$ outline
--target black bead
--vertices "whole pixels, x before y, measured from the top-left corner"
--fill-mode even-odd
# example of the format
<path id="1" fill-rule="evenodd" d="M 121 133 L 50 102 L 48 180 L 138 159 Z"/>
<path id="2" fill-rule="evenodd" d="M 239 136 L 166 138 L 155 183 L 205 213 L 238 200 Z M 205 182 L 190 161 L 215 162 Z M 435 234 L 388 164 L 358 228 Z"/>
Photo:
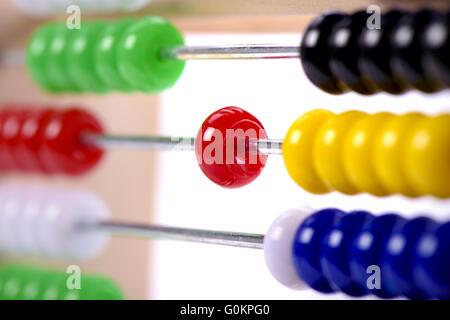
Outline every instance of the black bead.
<path id="1" fill-rule="evenodd" d="M 399 74 L 405 79 L 414 87 L 419 90 L 428 93 L 435 92 L 442 88 L 443 84 L 437 79 L 433 78 L 429 71 L 424 68 L 424 51 L 421 40 L 426 29 L 431 24 L 438 19 L 439 13 L 431 10 L 421 10 L 414 14 L 410 15 L 406 15 L 400 19 L 396 29 L 391 36 L 391 46 L 394 51 L 391 67 L 395 73 Z"/>
<path id="2" fill-rule="evenodd" d="M 422 45 L 425 51 L 424 54 L 424 68 L 434 77 L 442 82 L 445 86 L 450 87 L 450 11 L 445 15 L 437 15 L 434 21 L 428 25 L 424 31 L 422 41 Z"/>
<path id="3" fill-rule="evenodd" d="M 359 39 L 359 47 L 361 52 L 358 63 L 360 69 L 364 76 L 368 78 L 379 88 L 383 91 L 393 94 L 400 94 L 406 91 L 409 87 L 406 81 L 392 71 L 390 64 L 392 57 L 392 51 L 390 45 L 390 36 L 401 18 L 407 13 L 399 10 L 392 10 L 381 16 L 381 29 L 374 29 L 364 28 Z"/>
<path id="4" fill-rule="evenodd" d="M 376 86 L 369 80 L 363 77 L 362 73 L 359 68 L 358 63 L 360 52 L 358 43 L 362 30 L 367 27 L 367 22 L 370 15 L 364 11 L 359 11 L 343 19 L 334 27 L 329 43 L 331 50 L 330 68 L 333 74 L 349 88 L 361 94 L 369 95 L 377 92 Z"/>
<path id="5" fill-rule="evenodd" d="M 334 77 L 329 67 L 330 54 L 331 52 L 329 46 L 329 37 L 335 24 L 342 20 L 345 16 L 344 14 L 337 12 L 331 12 L 315 19 L 308 27 L 303 36 L 301 43 L 300 52 L 303 69 L 308 78 L 319 88 L 329 93 L 335 94 L 339 94 L 344 92 L 343 88 L 339 85 L 339 80 Z"/>

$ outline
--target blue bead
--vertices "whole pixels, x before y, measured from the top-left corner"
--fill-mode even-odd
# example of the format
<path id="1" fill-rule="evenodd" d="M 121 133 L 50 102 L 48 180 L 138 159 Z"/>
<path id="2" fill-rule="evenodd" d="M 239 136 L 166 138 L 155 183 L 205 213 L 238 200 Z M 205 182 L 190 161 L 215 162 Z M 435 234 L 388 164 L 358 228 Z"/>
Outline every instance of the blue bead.
<path id="1" fill-rule="evenodd" d="M 323 242 L 330 229 L 334 226 L 337 220 L 345 213 L 336 209 L 326 209 L 317 212 L 306 219 L 299 228 L 296 233 L 293 245 L 293 256 L 294 266 L 300 278 L 314 289 L 323 293 L 327 293 L 335 291 L 324 276 L 320 264 L 320 251 Z"/>
<path id="2" fill-rule="evenodd" d="M 325 239 L 321 251 L 321 265 L 324 275 L 332 285 L 350 296 L 362 296 L 367 294 L 366 290 L 359 284 L 352 280 L 348 261 L 349 250 L 354 240 L 355 236 L 367 222 L 374 218 L 370 213 L 362 211 L 356 211 L 348 214 L 341 218 L 337 223 L 330 231 L 328 235 Z"/>
<path id="3" fill-rule="evenodd" d="M 381 269 L 387 282 L 393 284 L 398 292 L 410 299 L 426 299 L 431 297 L 417 287 L 413 281 L 412 272 L 412 256 L 418 240 L 424 232 L 436 226 L 436 222 L 426 217 L 420 217 L 409 221 L 399 226 L 394 231 L 390 238 L 387 242 L 385 254 L 383 258 L 383 263 Z"/>
<path id="4" fill-rule="evenodd" d="M 391 298 L 399 295 L 392 283 L 387 282 L 381 269 L 381 259 L 388 239 L 394 227 L 405 220 L 394 214 L 387 214 L 375 218 L 364 227 L 356 236 L 350 249 L 349 258 L 349 262 L 352 279 L 358 283 L 368 292 L 383 298 Z M 380 288 L 369 289 L 368 281 L 371 274 L 368 268 L 370 266 L 375 266 L 380 268 L 381 277 Z"/>
<path id="5" fill-rule="evenodd" d="M 413 277 L 416 285 L 433 298 L 450 300 L 450 222 L 441 225 L 437 228 L 424 234 L 419 240 L 415 249 L 415 254 L 413 264 Z"/>

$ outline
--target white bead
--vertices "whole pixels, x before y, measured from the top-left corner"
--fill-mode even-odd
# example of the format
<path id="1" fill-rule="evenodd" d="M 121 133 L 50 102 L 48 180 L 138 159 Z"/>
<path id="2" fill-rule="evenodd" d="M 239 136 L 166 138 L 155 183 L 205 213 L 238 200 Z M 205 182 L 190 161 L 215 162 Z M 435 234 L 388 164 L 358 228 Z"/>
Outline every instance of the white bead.
<path id="1" fill-rule="evenodd" d="M 107 236 L 103 233 L 95 231 L 80 231 L 79 227 L 80 223 L 91 223 L 106 219 L 108 215 L 108 211 L 103 202 L 94 195 L 85 191 L 67 191 L 48 188 L 39 188 L 15 186 L 0 187 L 0 253 L 9 255 L 43 257 L 48 258 L 78 260 L 88 259 L 96 255 L 103 249 L 107 242 Z"/>
<path id="2" fill-rule="evenodd" d="M 17 228 L 18 240 L 17 248 L 18 248 L 17 254 L 29 256 L 41 256 L 39 245 L 36 239 L 36 226 L 38 225 L 44 203 L 43 198 L 46 192 L 43 192 L 37 188 L 30 188 L 26 195 L 26 201 L 24 204 L 21 215 L 20 222 Z"/>
<path id="3" fill-rule="evenodd" d="M 281 214 L 272 224 L 266 234 L 264 241 L 264 255 L 266 264 L 273 277 L 288 288 L 297 290 L 301 290 L 309 288 L 301 279 L 298 275 L 293 265 L 292 248 L 296 231 L 304 220 L 314 212 L 313 208 L 305 207 L 291 209 Z"/>
<path id="4" fill-rule="evenodd" d="M 82 12 L 91 13 L 103 13 L 115 11 L 136 11 L 147 5 L 152 0 L 13 0 L 16 7 L 29 16 L 41 18 L 47 16 L 60 13 L 66 13 L 67 8 L 71 5 L 75 5 L 79 6 Z"/>
<path id="5" fill-rule="evenodd" d="M 35 17 L 39 17 L 39 18 L 52 14 L 52 0 L 13 0 L 17 8 L 18 8 L 24 13 L 30 16 Z"/>
<path id="6" fill-rule="evenodd" d="M 24 202 L 23 195 L 23 191 L 16 187 L 12 186 L 9 188 L 3 188 L 0 192 L 0 251 L 5 255 L 10 255 L 17 251 L 17 228 L 20 218 L 22 207 Z"/>
<path id="7" fill-rule="evenodd" d="M 66 259 L 88 259 L 98 255 L 106 245 L 109 238 L 105 233 L 94 230 L 88 230 L 80 231 L 79 228 L 80 223 L 86 224 L 90 224 L 106 220 L 109 215 L 108 210 L 103 202 L 91 193 L 79 190 L 81 191 L 72 191 L 69 195 L 66 200 L 67 209 L 64 213 L 67 218 L 64 222 L 64 226 L 59 229 L 63 231 L 62 248 Z"/>

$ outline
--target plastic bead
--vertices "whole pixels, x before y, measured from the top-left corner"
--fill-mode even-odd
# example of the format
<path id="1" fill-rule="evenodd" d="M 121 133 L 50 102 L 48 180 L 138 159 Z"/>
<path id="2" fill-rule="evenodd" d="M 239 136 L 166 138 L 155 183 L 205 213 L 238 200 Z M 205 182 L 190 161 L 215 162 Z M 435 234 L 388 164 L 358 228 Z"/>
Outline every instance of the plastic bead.
<path id="1" fill-rule="evenodd" d="M 108 26 L 100 36 L 101 41 L 97 43 L 95 51 L 95 65 L 97 73 L 103 82 L 111 89 L 126 92 L 132 91 L 133 87 L 128 82 L 124 80 L 119 71 L 117 63 L 116 47 L 119 40 L 126 30 L 134 21 L 128 18 L 119 20 L 115 23 Z"/>
<path id="2" fill-rule="evenodd" d="M 435 20 L 427 25 L 423 33 L 423 39 L 422 39 L 425 50 L 423 54 L 424 69 L 427 70 L 448 87 L 450 84 L 450 59 L 447 58 L 450 56 L 450 12 L 445 16 L 441 15 L 434 17 Z"/>
<path id="3" fill-rule="evenodd" d="M 366 95 L 375 93 L 377 90 L 373 82 L 362 75 L 358 65 L 358 58 L 360 54 L 358 46 L 358 41 L 362 31 L 366 26 L 369 14 L 364 11 L 359 11 L 350 16 L 343 17 L 334 27 L 329 40 L 329 44 L 332 51 L 329 63 L 332 72 L 345 86 L 358 93 Z"/>
<path id="4" fill-rule="evenodd" d="M 432 77 L 428 70 L 424 69 L 424 59 L 423 55 L 425 51 L 422 40 L 425 28 L 435 20 L 437 16 L 442 15 L 436 11 L 428 10 L 421 10 L 414 14 L 406 15 L 401 18 L 393 34 L 391 44 L 395 54 L 391 60 L 393 70 L 407 80 L 414 87 L 422 92 L 431 93 L 435 92 L 441 89 L 444 85 L 439 82 L 439 78 Z"/>
<path id="5" fill-rule="evenodd" d="M 104 133 L 101 125 L 93 116 L 86 112 L 78 109 L 71 109 L 64 111 L 47 110 L 7 109 L 0 112 L 0 170 L 6 171 L 16 170 L 39 172 L 48 174 L 61 173 L 72 175 L 79 175 L 93 169 L 101 159 L 103 154 L 102 150 L 92 146 L 88 146 L 82 143 L 81 136 L 86 133 L 99 134 Z"/>
<path id="6" fill-rule="evenodd" d="M 47 60 L 51 38 L 54 36 L 55 28 L 55 24 L 48 24 L 39 28 L 32 36 L 27 45 L 26 60 L 27 70 L 35 82 L 47 90 L 51 91 L 55 91 L 56 89 L 50 80 L 47 74 L 46 67 L 48 68 Z"/>
<path id="7" fill-rule="evenodd" d="M 317 87 L 329 93 L 335 94 L 339 94 L 344 92 L 342 85 L 330 70 L 329 63 L 331 55 L 331 50 L 329 44 L 329 36 L 331 33 L 335 24 L 342 20 L 345 16 L 343 13 L 333 12 L 332 13 L 324 14 L 315 19 L 307 28 L 303 36 L 300 49 L 301 60 L 304 71 L 306 75 Z"/>
<path id="8" fill-rule="evenodd" d="M 338 290 L 355 297 L 366 295 L 366 290 L 360 284 L 355 282 L 352 278 L 349 262 L 349 254 L 348 249 L 351 245 L 357 232 L 374 217 L 370 214 L 363 211 L 356 211 L 348 214 L 342 217 L 329 232 L 323 243 L 321 250 L 322 254 L 320 261 L 322 270 L 325 277 L 331 281 L 331 285 L 337 287 Z"/>
<path id="9" fill-rule="evenodd" d="M 160 59 L 160 52 L 162 48 L 183 45 L 183 38 L 179 31 L 167 21 L 158 17 L 147 17 L 140 19 L 122 19 L 115 22 L 98 21 L 82 23 L 81 29 L 68 29 L 63 23 L 53 23 L 42 26 L 33 35 L 28 43 L 26 57 L 28 69 L 33 79 L 43 88 L 52 92 L 86 92 L 103 93 L 113 90 L 125 92 L 136 91 L 155 93 L 162 91 L 174 85 L 184 69 L 185 61 L 169 60 Z"/>
<path id="10" fill-rule="evenodd" d="M 66 191 L 47 188 L 38 188 L 14 186 L 5 186 L 0 189 L 0 251 L 3 255 L 22 256 L 69 260 L 85 260 L 96 256 L 102 251 L 106 244 L 107 238 L 105 234 L 94 231 L 85 231 L 79 232 L 77 229 L 81 223 L 91 223 L 107 219 L 108 211 L 102 201 L 92 194 L 82 191 Z"/>
<path id="11" fill-rule="evenodd" d="M 416 191 L 421 194 L 431 194 L 437 197 L 445 198 L 450 197 L 450 125 L 450 115 L 445 114 L 423 119 L 412 129 L 406 144 L 404 163 L 407 177 Z"/>
<path id="12" fill-rule="evenodd" d="M 387 214 L 375 218 L 368 224 L 361 228 L 359 233 L 355 236 L 352 248 L 349 253 L 349 262 L 352 278 L 362 287 L 368 289 L 368 267 L 373 266 L 381 267 L 382 255 L 385 250 L 386 245 L 390 235 L 395 226 L 405 221 L 400 217 L 393 214 Z M 381 272 L 380 287 L 367 292 L 372 292 L 376 295 L 383 298 L 392 298 L 400 295 L 394 284 L 387 281 L 383 272 Z"/>
<path id="13" fill-rule="evenodd" d="M 431 117 L 415 113 L 400 115 L 381 113 L 370 115 L 361 112 L 351 111 L 336 115 L 326 110 L 318 109 L 306 113 L 296 120 L 287 132 L 283 145 L 283 156 L 287 172 L 296 183 L 307 191 L 318 194 L 330 192 L 334 190 L 348 194 L 366 192 L 380 196 L 397 193 L 411 197 L 429 194 L 438 197 L 445 198 L 450 196 L 450 151 L 448 147 L 450 136 L 450 115 L 443 114 Z"/>
<path id="14" fill-rule="evenodd" d="M 448 252 L 450 248 L 450 223 L 439 224 L 432 220 L 424 217 L 407 220 L 395 214 L 387 214 L 374 217 L 369 212 L 357 211 L 347 214 L 335 209 L 325 209 L 317 212 L 304 220 L 298 227 L 292 248 L 294 266 L 300 278 L 314 289 L 324 293 L 340 291 L 353 296 L 363 296 L 371 293 L 383 298 L 405 296 L 411 299 L 450 299 L 450 278 L 448 274 L 450 263 Z"/>
<path id="15" fill-rule="evenodd" d="M 413 271 L 411 267 L 414 251 L 420 236 L 426 232 L 431 230 L 436 226 L 436 222 L 428 218 L 422 217 L 411 220 L 397 227 L 389 239 L 386 246 L 386 252 L 384 256 L 384 264 L 380 267 L 383 271 L 387 283 L 395 283 L 396 289 L 409 299 L 426 299 L 433 298 L 414 286 Z"/>
<path id="16" fill-rule="evenodd" d="M 447 300 L 450 300 L 450 277 L 448 271 L 450 267 L 450 261 L 448 253 L 450 249 L 450 222 L 441 225 L 436 229 L 425 234 L 418 242 L 416 248 L 416 254 L 413 261 L 414 266 L 413 271 L 413 276 L 414 282 L 418 284 L 418 287 L 428 294 L 430 297 Z"/>
<path id="17" fill-rule="evenodd" d="M 171 24 L 167 21 L 159 17 L 146 17 L 137 21 L 127 28 L 123 35 L 118 42 L 116 51 L 118 67 L 123 78 L 127 81 L 137 90 L 149 93 L 156 93 L 173 86 L 184 70 L 185 62 L 173 60 L 164 60 L 160 58 L 160 51 L 164 47 L 180 46 L 184 44 L 183 38 L 179 31 Z"/>
<path id="18" fill-rule="evenodd" d="M 294 237 L 298 227 L 313 211 L 313 209 L 305 207 L 288 210 L 278 217 L 272 224 L 268 230 L 264 238 L 264 255 L 266 264 L 273 277 L 285 286 L 291 289 L 300 290 L 304 289 L 307 287 L 304 282 L 300 279 L 296 271 L 293 266 L 292 251 L 292 244 L 294 241 Z"/>
<path id="19" fill-rule="evenodd" d="M 109 89 L 100 78 L 95 69 L 95 61 L 94 59 L 96 44 L 101 41 L 100 35 L 101 35 L 108 25 L 108 23 L 103 21 L 99 21 L 93 22 L 84 23 L 82 28 L 78 30 L 71 30 L 68 42 L 68 50 L 66 54 L 66 63 L 68 70 L 69 76 L 76 85 L 78 87 L 85 92 L 95 92 L 100 93 L 105 92 Z"/>
<path id="20" fill-rule="evenodd" d="M 195 149 L 198 163 L 204 174 L 213 182 L 223 187 L 230 188 L 234 188 L 241 187 L 248 184 L 257 178 L 264 167 L 267 159 L 267 155 L 258 154 L 256 147 L 249 142 L 250 139 L 266 139 L 267 135 L 261 123 L 254 116 L 240 108 L 236 107 L 227 107 L 219 110 L 210 115 L 203 123 L 197 134 Z"/>
<path id="21" fill-rule="evenodd" d="M 350 15 L 337 12 L 327 13 L 314 20 L 307 29 L 302 40 L 301 54 L 302 64 L 306 75 L 316 86 L 329 93 L 338 94 L 351 90 L 366 95 L 375 93 L 381 90 L 393 94 L 400 94 L 413 87 L 428 93 L 435 92 L 449 86 L 448 38 L 449 30 L 448 15 L 433 10 L 423 10 L 413 14 L 406 13 L 398 10 L 391 10 L 382 15 L 380 29 L 372 29 L 367 27 L 369 15 L 363 10 Z"/>
<path id="22" fill-rule="evenodd" d="M 344 214 L 342 211 L 334 209 L 326 209 L 317 212 L 306 219 L 303 222 L 296 232 L 292 249 L 294 264 L 296 270 L 301 279 L 314 289 L 321 292 L 327 293 L 335 291 L 323 274 L 320 262 L 320 249 L 329 229 L 335 224 L 338 218 Z"/>
<path id="23" fill-rule="evenodd" d="M 379 132 L 375 137 L 374 144 L 374 170 L 382 185 L 391 193 L 399 193 L 413 198 L 419 194 L 414 188 L 414 184 L 410 182 L 406 175 L 404 159 L 402 155 L 407 147 L 407 142 L 412 128 L 422 119 L 427 118 L 423 115 L 418 113 L 409 113 L 404 115 L 392 117 L 386 121 Z"/>
<path id="24" fill-rule="evenodd" d="M 310 192 L 319 194 L 331 191 L 320 179 L 315 168 L 315 160 L 313 154 L 315 136 L 321 127 L 333 114 L 326 110 L 318 109 L 309 112 L 298 118 L 290 127 L 285 137 L 282 147 L 282 152 L 285 166 L 289 174 L 294 181 L 303 188 Z"/>
<path id="25" fill-rule="evenodd" d="M 374 169 L 373 162 L 373 156 L 374 144 L 377 131 L 384 123 L 394 116 L 385 112 L 372 115 L 368 115 L 355 122 L 344 139 L 343 144 L 343 160 L 345 172 L 352 183 L 358 190 L 363 190 L 372 194 L 380 196 L 390 194 L 380 182 Z"/>
<path id="26" fill-rule="evenodd" d="M 69 67 L 72 65 L 73 61 L 67 61 L 67 57 L 66 53 L 70 50 L 66 47 L 70 45 L 69 40 L 79 31 L 68 29 L 66 25 L 54 24 L 52 27 L 52 33 L 50 39 L 48 39 L 48 49 L 46 52 L 46 57 L 44 61 L 44 69 L 43 71 L 51 84 L 54 92 L 62 92 L 66 91 L 75 92 L 80 92 L 82 87 L 78 86 L 76 82 L 69 76 Z"/>
<path id="27" fill-rule="evenodd" d="M 409 89 L 407 82 L 392 71 L 390 63 L 394 53 L 390 46 L 390 41 L 392 33 L 401 17 L 405 15 L 405 12 L 398 10 L 392 10 L 381 16 L 381 21 L 380 29 L 374 29 L 364 28 L 359 39 L 359 46 L 362 50 L 358 60 L 358 64 L 362 73 L 366 75 L 380 90 L 393 94 L 400 94 Z"/>
<path id="28" fill-rule="evenodd" d="M 355 122 L 363 117 L 366 114 L 358 111 L 349 111 L 329 118 L 320 128 L 314 139 L 314 154 L 312 155 L 314 159 L 343 159 L 343 142 L 349 130 Z M 339 190 L 346 194 L 354 194 L 358 192 L 356 187 L 351 182 L 346 175 L 343 163 L 343 161 L 319 161 L 315 162 L 315 167 L 320 178 L 327 186 L 329 190 Z"/>
<path id="29" fill-rule="evenodd" d="M 67 283 L 70 279 L 71 274 L 59 271 L 43 269 L 27 266 L 7 264 L 0 267 L 0 300 L 124 300 L 124 295 L 122 291 L 115 282 L 108 278 L 100 275 L 87 274 L 83 273 L 80 279 L 80 289 L 72 289 L 67 286 Z"/>

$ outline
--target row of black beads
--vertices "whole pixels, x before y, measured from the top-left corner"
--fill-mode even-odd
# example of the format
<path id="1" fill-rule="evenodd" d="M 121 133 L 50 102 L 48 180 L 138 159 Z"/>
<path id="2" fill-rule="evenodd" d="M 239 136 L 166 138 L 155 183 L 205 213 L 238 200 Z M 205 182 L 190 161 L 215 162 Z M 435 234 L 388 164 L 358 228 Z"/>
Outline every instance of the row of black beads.
<path id="1" fill-rule="evenodd" d="M 427 93 L 432 93 L 450 87 L 450 14 L 425 9 L 414 13 L 409 13 L 399 10 L 392 10 L 380 16 L 380 26 L 368 23 L 372 15 L 364 11 L 359 11 L 351 15 L 335 12 L 324 14 L 313 21 L 307 29 L 303 37 L 300 50 L 303 67 L 307 76 L 316 86 L 329 93 L 340 94 L 350 90 L 362 94 L 367 95 L 382 91 L 394 94 L 400 94 L 414 88 Z"/>

